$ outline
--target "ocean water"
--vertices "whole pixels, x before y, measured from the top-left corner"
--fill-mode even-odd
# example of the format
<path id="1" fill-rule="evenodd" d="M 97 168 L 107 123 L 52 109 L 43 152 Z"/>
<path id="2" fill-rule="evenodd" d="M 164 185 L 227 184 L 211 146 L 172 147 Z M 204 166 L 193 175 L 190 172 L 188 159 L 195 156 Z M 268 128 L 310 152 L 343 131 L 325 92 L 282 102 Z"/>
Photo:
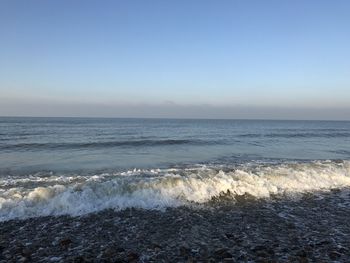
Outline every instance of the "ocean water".
<path id="1" fill-rule="evenodd" d="M 211 120 L 137 119 L 77 118 L 9 118 L 0 118 L 0 221 L 18 218 L 63 214 L 80 215 L 109 208 L 122 209 L 129 207 L 136 207 L 148 209 L 163 209 L 167 207 L 202 204 L 229 190 L 233 196 L 248 194 L 257 198 L 269 198 L 276 195 L 292 197 L 308 192 L 327 191 L 334 188 L 346 188 L 350 186 L 350 122 L 324 121 Z"/>

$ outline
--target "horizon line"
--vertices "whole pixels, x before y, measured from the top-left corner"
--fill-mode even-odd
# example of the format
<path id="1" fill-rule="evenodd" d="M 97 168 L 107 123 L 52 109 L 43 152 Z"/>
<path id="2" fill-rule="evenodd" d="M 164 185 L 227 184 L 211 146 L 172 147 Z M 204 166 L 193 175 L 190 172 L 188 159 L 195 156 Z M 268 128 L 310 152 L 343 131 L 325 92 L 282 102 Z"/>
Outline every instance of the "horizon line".
<path id="1" fill-rule="evenodd" d="M 24 116 L 22 115 L 4 116 L 0 115 L 0 118 L 50 118 L 54 119 L 55 118 L 60 119 L 58 118 L 85 119 L 136 119 L 171 120 L 226 120 L 249 121 L 308 121 L 312 122 L 316 121 L 335 122 L 350 122 L 350 120 L 342 119 L 337 120 L 327 119 L 292 119 L 270 118 L 272 119 L 266 118 L 206 118 L 196 117 L 198 118 L 190 117 L 180 117 L 182 118 L 176 117 L 117 117 L 95 116 L 97 117 L 89 116 Z"/>

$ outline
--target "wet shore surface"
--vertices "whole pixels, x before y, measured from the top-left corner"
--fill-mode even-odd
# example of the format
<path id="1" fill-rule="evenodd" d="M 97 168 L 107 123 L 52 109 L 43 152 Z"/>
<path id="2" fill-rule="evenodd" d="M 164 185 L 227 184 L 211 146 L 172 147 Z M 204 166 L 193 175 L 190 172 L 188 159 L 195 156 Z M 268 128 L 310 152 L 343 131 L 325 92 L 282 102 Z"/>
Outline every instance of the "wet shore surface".
<path id="1" fill-rule="evenodd" d="M 267 201 L 240 200 L 234 204 L 228 195 L 203 206 L 170 208 L 163 211 L 134 209 L 119 211 L 108 210 L 79 217 L 62 216 L 56 217 L 42 217 L 23 220 L 13 220 L 0 223 L 0 262 L 250 262 L 350 262 L 350 192 L 337 190 L 317 195 L 307 194 L 296 200 L 277 198 Z"/>

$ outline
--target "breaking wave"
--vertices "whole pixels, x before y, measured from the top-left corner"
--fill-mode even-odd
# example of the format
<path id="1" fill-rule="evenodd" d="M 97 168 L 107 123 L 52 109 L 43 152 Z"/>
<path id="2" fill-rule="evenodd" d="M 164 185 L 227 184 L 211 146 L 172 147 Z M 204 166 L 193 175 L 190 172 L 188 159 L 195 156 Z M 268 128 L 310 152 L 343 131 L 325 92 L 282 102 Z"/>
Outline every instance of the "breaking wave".
<path id="1" fill-rule="evenodd" d="M 316 161 L 307 163 L 291 163 L 273 164 L 249 163 L 233 166 L 217 166 L 201 165 L 189 167 L 166 169 L 136 170 L 114 173 L 106 173 L 93 176 L 73 175 L 39 174 L 23 177 L 0 178 L 0 221 L 4 221 L 17 218 L 24 218 L 41 216 L 66 214 L 77 216 L 110 208 L 118 210 L 130 207 L 149 209 L 160 209 L 185 205 L 205 203 L 225 192 L 229 191 L 233 197 L 232 202 L 239 196 L 247 194 L 256 198 L 269 198 L 276 195 L 292 197 L 303 193 L 325 191 L 336 188 L 345 188 L 350 186 L 350 161 Z"/>

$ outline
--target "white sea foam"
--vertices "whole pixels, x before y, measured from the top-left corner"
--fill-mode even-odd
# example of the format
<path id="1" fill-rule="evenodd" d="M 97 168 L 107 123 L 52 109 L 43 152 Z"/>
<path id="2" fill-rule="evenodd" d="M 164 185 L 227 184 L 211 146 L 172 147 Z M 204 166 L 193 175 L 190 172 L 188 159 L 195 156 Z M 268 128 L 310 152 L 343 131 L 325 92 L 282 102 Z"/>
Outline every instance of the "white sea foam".
<path id="1" fill-rule="evenodd" d="M 102 210 L 107 208 L 122 209 L 129 207 L 136 207 L 148 209 L 159 209 L 197 203 L 204 203 L 228 190 L 236 196 L 248 194 L 257 198 L 268 198 L 272 195 L 283 195 L 292 196 L 302 193 L 320 191 L 325 191 L 335 188 L 345 188 L 350 186 L 350 161 L 337 162 L 324 161 L 322 162 L 302 163 L 271 165 L 243 165 L 220 170 L 220 167 L 197 167 L 182 169 L 133 170 L 121 173 L 96 175 L 91 177 L 86 176 L 68 177 L 52 175 L 44 177 L 32 176 L 25 179 L 13 178 L 0 179 L 0 220 L 3 221 L 16 218 L 24 218 L 49 215 L 69 214 L 74 216 Z"/>

